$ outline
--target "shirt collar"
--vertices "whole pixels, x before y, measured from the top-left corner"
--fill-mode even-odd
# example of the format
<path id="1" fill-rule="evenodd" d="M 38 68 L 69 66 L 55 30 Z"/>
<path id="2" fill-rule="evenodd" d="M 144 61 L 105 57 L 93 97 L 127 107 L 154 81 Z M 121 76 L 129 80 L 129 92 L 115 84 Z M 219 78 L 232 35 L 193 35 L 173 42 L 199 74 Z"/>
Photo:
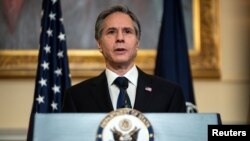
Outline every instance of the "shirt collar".
<path id="1" fill-rule="evenodd" d="M 134 85 L 136 86 L 137 85 L 138 75 L 138 71 L 135 65 L 124 75 L 129 81 L 130 82 Z"/>
<path id="2" fill-rule="evenodd" d="M 129 81 L 129 82 L 136 86 L 137 85 L 138 75 L 138 71 L 135 65 L 123 76 L 126 77 Z M 111 86 L 114 81 L 117 77 L 118 77 L 120 76 L 110 70 L 106 68 L 105 72 L 107 77 L 108 85 L 109 86 Z"/>

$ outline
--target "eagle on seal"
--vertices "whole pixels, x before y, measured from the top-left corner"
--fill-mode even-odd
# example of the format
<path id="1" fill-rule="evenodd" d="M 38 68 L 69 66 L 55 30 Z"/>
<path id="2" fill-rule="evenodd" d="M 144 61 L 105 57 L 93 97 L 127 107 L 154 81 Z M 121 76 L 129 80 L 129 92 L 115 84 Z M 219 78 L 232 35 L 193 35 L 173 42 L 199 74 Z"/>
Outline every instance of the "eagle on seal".
<path id="1" fill-rule="evenodd" d="M 137 141 L 138 135 L 140 129 L 136 127 L 131 131 L 128 133 L 123 134 L 123 133 L 119 131 L 114 127 L 112 130 L 111 128 L 111 130 L 113 134 L 114 141 Z"/>

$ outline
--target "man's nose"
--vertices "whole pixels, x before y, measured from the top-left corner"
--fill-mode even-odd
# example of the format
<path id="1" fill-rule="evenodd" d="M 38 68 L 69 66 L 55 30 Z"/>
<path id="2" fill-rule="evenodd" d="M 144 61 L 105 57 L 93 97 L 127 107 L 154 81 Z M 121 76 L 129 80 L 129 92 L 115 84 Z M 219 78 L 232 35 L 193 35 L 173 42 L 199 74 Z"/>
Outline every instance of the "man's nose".
<path id="1" fill-rule="evenodd" d="M 124 36 L 122 31 L 118 31 L 117 36 L 117 37 L 116 41 L 119 42 L 124 42 Z"/>

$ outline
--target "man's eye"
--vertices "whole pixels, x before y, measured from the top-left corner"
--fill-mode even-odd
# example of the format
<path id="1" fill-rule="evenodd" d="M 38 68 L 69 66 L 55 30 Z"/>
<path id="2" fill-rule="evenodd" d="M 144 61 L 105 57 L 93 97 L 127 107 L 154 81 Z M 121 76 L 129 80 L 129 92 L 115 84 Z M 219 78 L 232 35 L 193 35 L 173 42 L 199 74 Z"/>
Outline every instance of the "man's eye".
<path id="1" fill-rule="evenodd" d="M 129 34 L 133 32 L 130 30 L 127 30 L 123 31 L 127 34 Z"/>
<path id="2" fill-rule="evenodd" d="M 113 30 L 111 30 L 106 33 L 110 34 L 114 34 L 116 32 Z"/>

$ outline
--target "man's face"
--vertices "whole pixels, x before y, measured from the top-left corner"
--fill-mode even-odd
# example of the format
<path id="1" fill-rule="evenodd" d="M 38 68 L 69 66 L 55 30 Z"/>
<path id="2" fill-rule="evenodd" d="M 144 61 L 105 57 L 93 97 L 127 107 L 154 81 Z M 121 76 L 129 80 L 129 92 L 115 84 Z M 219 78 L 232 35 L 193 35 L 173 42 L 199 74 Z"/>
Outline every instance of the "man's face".
<path id="1" fill-rule="evenodd" d="M 104 21 L 103 29 L 102 34 L 100 38 L 97 42 L 98 42 L 98 47 L 103 54 L 104 57 L 107 65 L 107 67 L 122 67 L 120 66 L 128 67 L 133 65 L 134 64 L 134 60 L 136 56 L 138 47 L 139 47 L 139 42 L 137 38 L 136 33 L 132 19 L 127 15 L 123 13 L 119 12 L 115 12 L 107 17 Z"/>

